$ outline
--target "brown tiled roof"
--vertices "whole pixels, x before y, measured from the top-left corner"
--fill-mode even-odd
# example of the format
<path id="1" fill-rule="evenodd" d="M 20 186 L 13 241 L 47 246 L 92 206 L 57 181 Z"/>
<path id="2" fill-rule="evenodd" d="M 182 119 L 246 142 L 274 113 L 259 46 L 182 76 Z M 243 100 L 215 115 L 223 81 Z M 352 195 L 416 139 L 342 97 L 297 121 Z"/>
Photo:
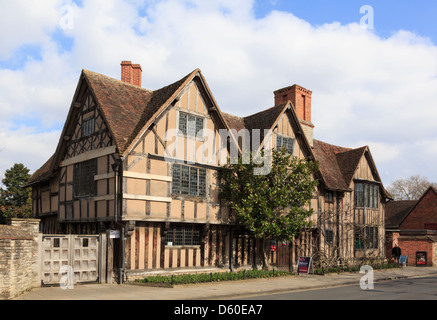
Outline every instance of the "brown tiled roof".
<path id="1" fill-rule="evenodd" d="M 385 224 L 387 228 L 398 228 L 401 223 L 410 212 L 415 205 L 417 204 L 418 200 L 399 200 L 397 201 L 389 201 L 386 206 Z"/>
<path id="2" fill-rule="evenodd" d="M 338 165 L 343 176 L 346 184 L 349 185 L 353 177 L 359 162 L 367 148 L 366 146 L 358 148 L 342 152 L 337 152 L 336 155 Z"/>
<path id="3" fill-rule="evenodd" d="M 328 189 L 334 190 L 345 191 L 349 190 L 349 183 L 347 183 L 343 174 L 343 171 L 348 171 L 349 173 L 350 169 L 344 170 L 340 169 L 340 165 L 348 165 L 348 167 L 353 167 L 348 163 L 346 154 L 353 149 L 341 147 L 333 145 L 314 139 L 313 143 L 314 145 L 313 151 L 315 158 L 319 164 L 319 169 L 325 184 Z M 340 153 L 344 153 L 341 157 L 340 163 L 339 162 L 337 156 Z"/>
<path id="4" fill-rule="evenodd" d="M 117 146 L 120 153 L 124 153 L 133 140 L 148 121 L 153 118 L 162 105 L 176 92 L 187 79 L 191 75 L 198 71 L 197 69 L 192 72 L 175 83 L 154 91 L 149 90 L 117 80 L 100 74 L 85 70 L 84 73 L 95 96 L 102 110 L 114 137 Z"/>
<path id="5" fill-rule="evenodd" d="M 33 173 L 30 178 L 26 183 L 25 187 L 28 185 L 41 181 L 48 179 L 50 176 L 50 169 L 54 158 L 53 154 L 46 162 L 46 163 Z"/>
<path id="6" fill-rule="evenodd" d="M 171 97 L 176 93 L 187 80 L 189 78 L 200 70 L 196 69 L 191 73 L 174 83 L 157 90 L 153 92 L 151 96 L 146 105 L 145 105 L 141 114 L 133 128 L 132 134 L 128 136 L 127 142 L 124 148 L 120 148 L 120 152 L 123 153 L 127 150 L 126 149 L 132 142 L 141 130 L 150 120 L 154 118 L 156 114 L 162 106 L 166 104 Z"/>
<path id="7" fill-rule="evenodd" d="M 226 113 L 222 113 L 229 128 L 239 131 L 242 129 L 247 129 L 250 133 L 254 129 L 260 129 L 260 138 L 262 142 L 264 135 L 264 130 L 272 128 L 277 121 L 279 117 L 284 111 L 286 107 L 287 103 L 283 103 L 249 116 L 244 117 L 240 117 L 236 116 Z"/>
<path id="8" fill-rule="evenodd" d="M 101 109 L 111 131 L 117 147 L 121 151 L 125 149 L 132 132 L 146 108 L 152 96 L 152 91 L 147 90 L 88 70 L 83 70 L 83 73 Z"/>
<path id="9" fill-rule="evenodd" d="M 161 108 L 173 97 L 189 78 L 201 71 L 197 69 L 178 81 L 155 91 L 148 90 L 116 79 L 87 70 L 82 70 L 82 74 L 81 78 L 85 79 L 93 93 L 107 123 L 119 152 L 123 154 L 131 144 L 146 124 L 153 120 Z M 28 181 L 27 186 L 48 178 L 52 175 L 54 166 L 54 159 L 59 156 L 55 153 L 45 164 L 34 173 Z"/>

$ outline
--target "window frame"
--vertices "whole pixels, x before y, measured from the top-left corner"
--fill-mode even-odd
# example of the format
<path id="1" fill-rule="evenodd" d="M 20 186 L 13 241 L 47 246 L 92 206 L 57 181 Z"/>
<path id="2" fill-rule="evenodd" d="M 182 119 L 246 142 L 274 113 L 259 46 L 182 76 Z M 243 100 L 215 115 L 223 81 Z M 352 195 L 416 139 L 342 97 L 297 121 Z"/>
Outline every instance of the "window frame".
<path id="1" fill-rule="evenodd" d="M 356 208 L 379 209 L 379 184 L 368 181 L 362 181 L 356 180 L 354 188 L 354 204 Z"/>
<path id="2" fill-rule="evenodd" d="M 291 137 L 284 135 L 280 134 L 276 134 L 276 148 L 278 149 L 282 147 L 285 147 L 288 153 L 292 155 L 294 153 L 295 145 L 295 139 Z M 290 151 L 289 145 L 291 141 L 291 149 Z M 284 145 L 284 140 L 287 141 Z M 279 142 L 280 140 L 280 144 Z"/>
<path id="3" fill-rule="evenodd" d="M 207 183 L 206 174 L 206 169 L 193 166 L 183 165 L 185 164 L 174 163 L 172 166 L 172 195 L 180 195 L 206 198 Z"/>
<path id="4" fill-rule="evenodd" d="M 202 234 L 200 225 L 190 224 L 184 225 L 186 224 L 171 224 L 165 235 L 165 246 L 172 247 L 187 247 L 200 246 L 202 242 Z"/>
<path id="5" fill-rule="evenodd" d="M 94 179 L 94 177 L 97 173 L 97 160 L 96 158 L 74 164 L 73 169 L 73 190 L 74 198 L 81 198 L 92 197 L 96 196 L 97 192 L 97 183 Z"/>
<path id="6" fill-rule="evenodd" d="M 197 138 L 204 139 L 203 133 L 200 137 L 199 133 L 205 128 L 205 123 L 206 117 L 201 116 L 192 114 L 187 112 L 179 111 L 178 126 L 178 134 L 188 137 L 193 138 Z"/>
<path id="7" fill-rule="evenodd" d="M 356 228 L 354 234 L 354 247 L 356 250 L 371 249 L 379 249 L 379 227 L 377 226 L 367 226 L 359 228 L 361 227 Z"/>
<path id="8" fill-rule="evenodd" d="M 82 123 L 81 130 L 82 128 L 82 137 L 87 137 L 92 135 L 95 131 L 95 121 L 94 117 L 89 117 L 91 118 L 84 119 Z"/>
<path id="9" fill-rule="evenodd" d="M 329 203 L 333 203 L 334 201 L 334 195 L 332 191 L 325 191 L 325 202 Z"/>
<path id="10" fill-rule="evenodd" d="M 334 244 L 334 231 L 331 229 L 326 229 L 325 232 L 325 243 L 330 244 Z"/>

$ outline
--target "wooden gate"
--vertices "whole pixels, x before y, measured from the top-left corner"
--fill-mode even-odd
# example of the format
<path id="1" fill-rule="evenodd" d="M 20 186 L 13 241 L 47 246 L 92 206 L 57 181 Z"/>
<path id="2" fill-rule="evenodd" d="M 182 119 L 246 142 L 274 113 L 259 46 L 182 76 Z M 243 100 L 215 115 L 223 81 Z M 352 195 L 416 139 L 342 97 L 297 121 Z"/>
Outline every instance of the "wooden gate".
<path id="1" fill-rule="evenodd" d="M 42 246 L 41 281 L 43 285 L 49 285 L 60 284 L 63 276 L 70 276 L 74 283 L 91 282 L 99 281 L 99 270 L 100 240 L 100 235 L 42 235 Z"/>

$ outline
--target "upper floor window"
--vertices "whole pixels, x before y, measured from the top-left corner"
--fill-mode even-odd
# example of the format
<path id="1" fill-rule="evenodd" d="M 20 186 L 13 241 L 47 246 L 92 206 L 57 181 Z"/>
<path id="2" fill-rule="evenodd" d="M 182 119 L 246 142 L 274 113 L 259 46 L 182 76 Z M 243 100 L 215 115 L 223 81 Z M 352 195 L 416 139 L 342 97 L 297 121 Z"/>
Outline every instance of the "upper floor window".
<path id="1" fill-rule="evenodd" d="M 73 181 L 74 193 L 75 197 L 83 197 L 92 196 L 96 195 L 96 181 L 93 179 L 97 171 L 97 159 L 92 159 L 87 161 L 81 162 L 74 165 L 73 177 Z"/>
<path id="2" fill-rule="evenodd" d="M 82 136 L 88 136 L 94 133 L 94 118 L 90 118 L 85 120 L 84 119 L 82 126 Z"/>
<path id="3" fill-rule="evenodd" d="M 326 192 L 325 193 L 325 201 L 327 202 L 331 202 L 332 204 L 333 200 L 333 193 L 328 191 Z"/>
<path id="4" fill-rule="evenodd" d="M 374 208 L 378 208 L 379 198 L 379 185 L 373 183 L 367 182 L 355 182 L 355 206 L 358 207 Z"/>
<path id="5" fill-rule="evenodd" d="M 172 177 L 172 193 L 204 197 L 206 194 L 206 169 L 189 166 L 178 164 L 173 164 Z"/>
<path id="6" fill-rule="evenodd" d="M 277 134 L 276 137 L 276 148 L 278 148 L 285 147 L 288 153 L 291 154 L 293 153 L 294 141 L 294 139 L 289 137 L 283 136 Z"/>
<path id="7" fill-rule="evenodd" d="M 202 117 L 195 116 L 187 113 L 181 112 L 179 114 L 179 132 L 186 135 L 193 137 L 197 137 L 198 133 L 203 129 L 204 129 L 204 118 Z"/>

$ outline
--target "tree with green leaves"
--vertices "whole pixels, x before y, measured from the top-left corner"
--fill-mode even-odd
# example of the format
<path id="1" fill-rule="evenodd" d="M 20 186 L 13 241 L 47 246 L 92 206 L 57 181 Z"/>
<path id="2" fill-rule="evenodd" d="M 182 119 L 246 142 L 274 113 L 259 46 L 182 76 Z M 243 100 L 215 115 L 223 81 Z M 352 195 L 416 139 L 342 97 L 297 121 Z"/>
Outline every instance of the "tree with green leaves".
<path id="1" fill-rule="evenodd" d="M 19 164 L 15 164 L 9 169 L 5 171 L 2 183 L 7 189 L 0 188 L 0 223 L 6 223 L 9 218 L 17 217 L 22 218 L 30 218 L 32 213 L 31 206 L 31 192 L 30 188 L 25 188 L 23 187 L 30 177 L 29 171 L 30 170 L 20 163 Z"/>
<path id="2" fill-rule="evenodd" d="M 250 161 L 243 162 L 243 157 L 234 164 L 227 164 L 220 173 L 222 197 L 228 204 L 240 225 L 252 233 L 254 237 L 263 241 L 263 269 L 269 269 L 268 256 L 270 240 L 285 241 L 291 241 L 305 227 L 309 226 L 308 218 L 314 211 L 308 206 L 316 190 L 317 181 L 313 179 L 313 174 L 318 170 L 317 163 L 294 157 L 287 153 L 286 148 L 273 149 L 269 161 L 269 170 L 264 174 L 253 174 L 266 164 L 258 164 L 250 154 Z"/>

